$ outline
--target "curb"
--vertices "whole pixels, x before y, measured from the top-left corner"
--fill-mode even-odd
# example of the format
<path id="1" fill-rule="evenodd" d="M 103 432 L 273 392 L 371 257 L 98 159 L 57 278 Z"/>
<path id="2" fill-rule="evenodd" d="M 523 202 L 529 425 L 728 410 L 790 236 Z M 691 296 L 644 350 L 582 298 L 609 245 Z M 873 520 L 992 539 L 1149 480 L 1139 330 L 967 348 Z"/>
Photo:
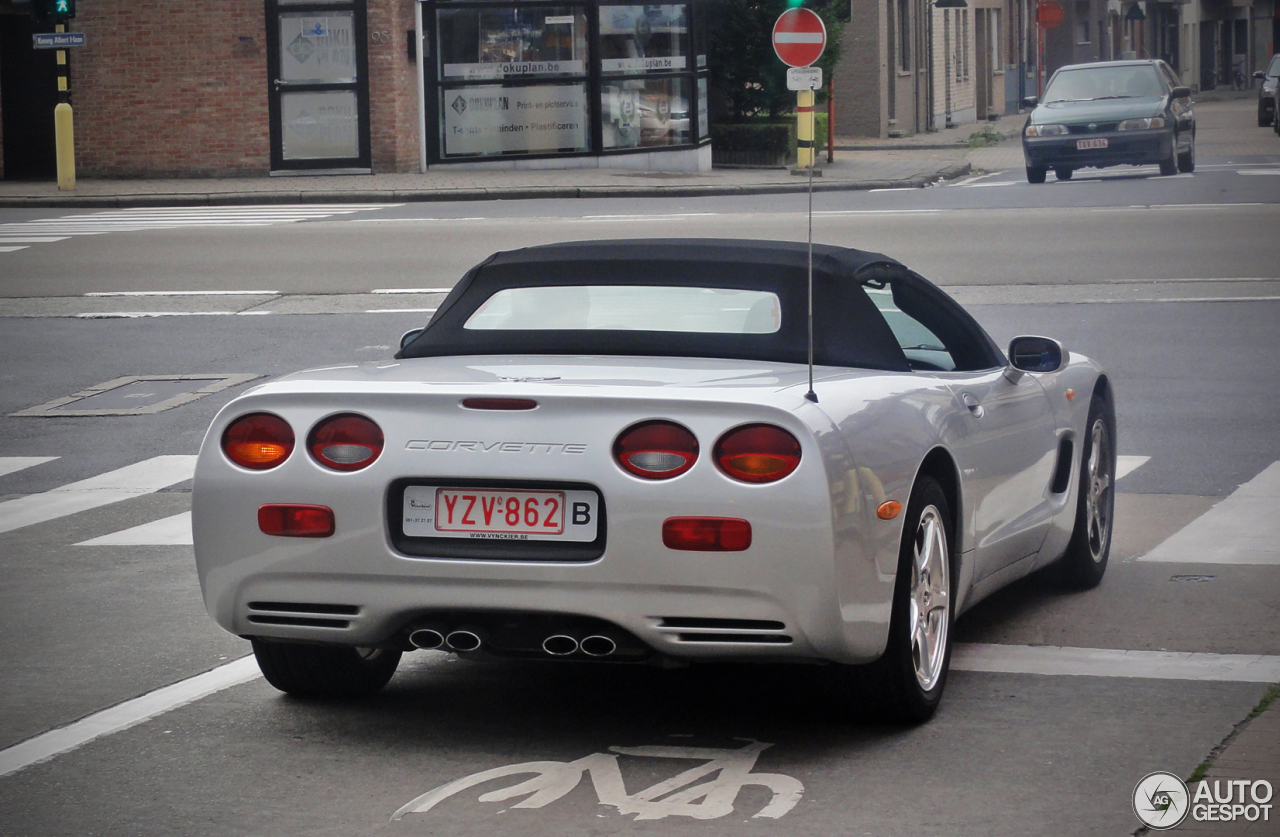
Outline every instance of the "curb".
<path id="1" fill-rule="evenodd" d="M 805 193 L 809 188 L 807 180 L 793 183 L 771 183 L 730 186 L 702 186 L 682 184 L 623 187 L 615 186 L 418 189 L 355 190 L 327 191 L 321 189 L 260 192 L 229 192 L 80 196 L 61 196 L 0 197 L 0 208 L 21 209 L 56 208 L 87 208 L 106 209 L 326 203 L 400 203 L 589 198 L 704 197 Z M 950 164 L 933 173 L 895 180 L 813 181 L 813 192 L 859 191 L 890 188 L 922 188 L 937 182 L 959 178 L 971 173 L 971 165 L 966 162 Z"/>

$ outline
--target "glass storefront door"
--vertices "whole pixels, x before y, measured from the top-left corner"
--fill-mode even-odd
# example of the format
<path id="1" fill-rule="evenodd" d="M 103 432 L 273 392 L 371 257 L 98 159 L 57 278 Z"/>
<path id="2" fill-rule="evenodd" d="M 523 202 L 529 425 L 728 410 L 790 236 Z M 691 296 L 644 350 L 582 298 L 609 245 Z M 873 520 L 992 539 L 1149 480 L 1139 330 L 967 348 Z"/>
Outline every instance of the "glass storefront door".
<path id="1" fill-rule="evenodd" d="M 370 164 L 369 120 L 364 0 L 266 0 L 269 51 L 270 93 L 269 97 L 272 170 L 335 169 L 369 170 Z"/>

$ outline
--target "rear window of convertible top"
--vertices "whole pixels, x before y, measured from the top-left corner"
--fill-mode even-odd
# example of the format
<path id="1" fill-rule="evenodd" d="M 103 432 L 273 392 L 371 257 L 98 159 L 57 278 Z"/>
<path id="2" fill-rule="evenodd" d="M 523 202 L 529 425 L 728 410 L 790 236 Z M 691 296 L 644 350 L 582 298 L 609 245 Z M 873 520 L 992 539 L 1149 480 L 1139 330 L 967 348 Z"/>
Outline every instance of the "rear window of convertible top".
<path id="1" fill-rule="evenodd" d="M 777 295 L 769 291 L 673 286 L 622 285 L 591 285 L 587 286 L 550 286 L 507 288 L 494 293 L 466 321 L 464 329 L 476 331 L 534 330 L 625 330 L 730 334 L 774 334 L 781 328 L 781 305 Z"/>

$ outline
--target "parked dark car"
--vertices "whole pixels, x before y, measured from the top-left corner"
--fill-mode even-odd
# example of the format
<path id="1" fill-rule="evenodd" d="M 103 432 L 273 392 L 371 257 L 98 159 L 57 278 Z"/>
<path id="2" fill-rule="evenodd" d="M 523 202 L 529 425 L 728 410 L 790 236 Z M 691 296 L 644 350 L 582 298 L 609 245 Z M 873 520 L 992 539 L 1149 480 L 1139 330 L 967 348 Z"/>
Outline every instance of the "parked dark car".
<path id="1" fill-rule="evenodd" d="M 1069 180 L 1077 168 L 1159 164 L 1162 176 L 1195 170 L 1195 123 L 1191 92 L 1164 61 L 1157 60 L 1126 60 L 1064 66 L 1051 76 L 1041 100 L 1034 96 L 1023 99 L 1024 105 L 1034 108 L 1022 133 L 1027 178 L 1030 183 L 1045 183 L 1047 170 L 1053 169 L 1058 180 Z"/>
<path id="2" fill-rule="evenodd" d="M 1258 71 L 1253 74 L 1255 79 L 1259 79 L 1263 82 L 1259 89 L 1258 112 L 1258 127 L 1265 127 L 1273 124 L 1275 120 L 1278 82 L 1280 78 L 1280 54 L 1275 54 L 1272 58 L 1266 71 Z"/>

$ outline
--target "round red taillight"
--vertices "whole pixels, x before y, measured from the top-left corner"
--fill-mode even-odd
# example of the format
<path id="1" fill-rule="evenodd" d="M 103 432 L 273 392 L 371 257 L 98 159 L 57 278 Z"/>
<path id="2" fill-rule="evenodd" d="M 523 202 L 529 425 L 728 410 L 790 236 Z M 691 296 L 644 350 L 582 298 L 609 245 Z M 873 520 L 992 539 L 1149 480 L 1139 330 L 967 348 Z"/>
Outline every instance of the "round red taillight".
<path id="1" fill-rule="evenodd" d="M 278 466 L 288 458 L 294 448 L 295 440 L 293 430 L 287 422 L 277 416 L 266 413 L 253 413 L 241 417 L 232 422 L 224 431 L 221 442 L 223 451 L 231 461 L 242 467 L 254 470 L 266 470 Z"/>
<path id="2" fill-rule="evenodd" d="M 614 458 L 629 473 L 647 479 L 659 480 L 672 478 L 689 470 L 697 459 L 699 446 L 696 438 L 687 428 L 673 422 L 657 420 L 644 422 L 632 426 L 619 435 L 613 446 Z"/>
<path id="3" fill-rule="evenodd" d="M 341 414 L 326 418 L 315 426 L 308 436 L 307 447 L 314 459 L 326 467 L 341 471 L 355 471 L 371 465 L 381 454 L 384 444 L 384 437 L 378 425 L 364 416 L 353 414 Z"/>
<path id="4" fill-rule="evenodd" d="M 770 483 L 786 477 L 798 467 L 801 456 L 801 448 L 796 438 L 784 429 L 769 424 L 753 424 L 737 428 L 723 435 L 716 444 L 713 453 L 714 460 L 724 473 L 737 480 L 752 483 Z"/>

